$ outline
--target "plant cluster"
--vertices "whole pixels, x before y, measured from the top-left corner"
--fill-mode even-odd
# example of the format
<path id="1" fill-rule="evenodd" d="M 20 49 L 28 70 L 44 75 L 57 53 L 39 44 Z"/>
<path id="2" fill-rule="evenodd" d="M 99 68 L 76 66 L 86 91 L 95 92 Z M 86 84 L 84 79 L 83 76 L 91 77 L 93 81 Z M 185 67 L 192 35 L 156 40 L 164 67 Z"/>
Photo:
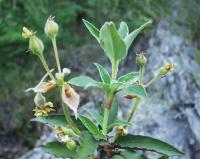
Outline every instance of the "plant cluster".
<path id="1" fill-rule="evenodd" d="M 35 87 L 27 89 L 26 91 L 34 91 L 36 94 L 34 100 L 35 105 L 34 114 L 36 117 L 32 120 L 44 123 L 52 127 L 55 132 L 56 141 L 48 143 L 40 148 L 57 157 L 77 159 L 106 159 L 110 158 L 115 159 L 146 159 L 143 151 L 153 151 L 161 154 L 161 158 L 166 158 L 177 155 L 184 154 L 172 146 L 162 141 L 149 137 L 129 134 L 127 129 L 131 124 L 134 113 L 141 100 L 147 98 L 146 88 L 159 79 L 173 70 L 173 64 L 168 64 L 160 68 L 154 78 L 148 82 L 144 84 L 143 76 L 144 68 L 148 60 L 143 53 L 136 54 L 136 62 L 140 67 L 139 71 L 135 72 L 131 72 L 120 77 L 117 76 L 120 62 L 126 58 L 129 48 L 136 37 L 146 26 L 152 23 L 151 20 L 148 21 L 140 27 L 130 33 L 126 22 L 121 22 L 118 30 L 113 22 L 105 22 L 101 29 L 97 29 L 94 25 L 83 19 L 84 24 L 91 34 L 98 42 L 110 61 L 112 69 L 111 76 L 106 69 L 102 65 L 95 63 L 102 81 L 97 81 L 91 77 L 87 76 L 78 76 L 66 81 L 66 76 L 70 74 L 69 68 L 61 68 L 56 42 L 56 38 L 59 28 L 53 17 L 49 17 L 46 22 L 44 31 L 47 36 L 52 42 L 57 69 L 56 74 L 54 69 L 50 69 L 43 54 L 44 50 L 44 44 L 34 32 L 23 26 L 23 37 L 29 39 L 29 50 L 39 58 L 45 69 L 46 73 L 39 83 Z M 86 109 L 89 115 L 78 114 L 78 108 L 80 100 L 79 94 L 74 90 L 73 86 L 80 87 L 85 89 L 94 88 L 101 89 L 104 93 L 104 100 L 102 104 L 103 112 L 97 112 L 91 109 Z M 118 108 L 119 105 L 116 96 L 119 92 L 128 100 L 133 100 L 133 105 L 127 120 L 122 120 L 117 118 Z M 56 111 L 51 101 L 46 101 L 44 94 L 56 88 L 60 89 L 60 96 L 64 115 L 48 115 L 52 112 Z"/>

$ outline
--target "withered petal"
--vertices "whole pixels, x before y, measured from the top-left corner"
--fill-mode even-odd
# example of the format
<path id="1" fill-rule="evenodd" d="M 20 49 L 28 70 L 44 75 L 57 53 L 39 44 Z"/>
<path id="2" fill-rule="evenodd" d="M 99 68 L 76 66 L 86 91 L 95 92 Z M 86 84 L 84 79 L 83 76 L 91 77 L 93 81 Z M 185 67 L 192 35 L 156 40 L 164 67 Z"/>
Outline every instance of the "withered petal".
<path id="1" fill-rule="evenodd" d="M 76 118 L 77 118 L 77 111 L 80 100 L 80 97 L 78 93 L 76 93 L 76 92 L 73 88 L 68 85 L 64 85 L 66 86 L 63 86 L 62 91 L 62 99 L 65 104 L 73 111 Z"/>

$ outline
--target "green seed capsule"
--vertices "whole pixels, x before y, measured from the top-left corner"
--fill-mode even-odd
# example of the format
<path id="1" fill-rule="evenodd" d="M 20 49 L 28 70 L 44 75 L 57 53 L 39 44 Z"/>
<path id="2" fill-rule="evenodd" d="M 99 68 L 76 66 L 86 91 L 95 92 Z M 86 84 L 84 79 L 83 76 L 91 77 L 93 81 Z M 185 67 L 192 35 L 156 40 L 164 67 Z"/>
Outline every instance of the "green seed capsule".
<path id="1" fill-rule="evenodd" d="M 66 142 L 67 144 L 67 148 L 70 150 L 76 150 L 77 146 L 75 141 L 71 139 L 70 139 Z"/>
<path id="2" fill-rule="evenodd" d="M 52 17 L 49 17 L 46 22 L 45 27 L 45 29 L 44 29 L 47 36 L 52 39 L 53 38 L 55 38 L 59 29 L 59 28 L 58 24 L 54 21 Z"/>
<path id="3" fill-rule="evenodd" d="M 37 93 L 34 99 L 34 101 L 35 105 L 41 107 L 45 105 L 46 101 L 45 97 L 40 93 Z"/>
<path id="4" fill-rule="evenodd" d="M 38 37 L 34 35 L 35 36 L 30 37 L 29 44 L 29 49 L 31 49 L 31 50 L 34 54 L 39 56 L 43 54 L 44 47 L 43 43 Z"/>
<path id="5" fill-rule="evenodd" d="M 142 53 L 137 54 L 136 59 L 136 63 L 140 65 L 140 67 L 143 67 L 147 62 L 146 56 L 145 58 L 143 51 Z"/>

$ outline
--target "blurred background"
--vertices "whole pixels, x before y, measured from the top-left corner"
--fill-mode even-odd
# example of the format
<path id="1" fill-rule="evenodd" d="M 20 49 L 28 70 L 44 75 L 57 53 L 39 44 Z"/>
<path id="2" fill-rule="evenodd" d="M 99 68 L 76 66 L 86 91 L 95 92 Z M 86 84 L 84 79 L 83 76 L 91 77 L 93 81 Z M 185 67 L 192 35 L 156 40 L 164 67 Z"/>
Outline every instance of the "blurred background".
<path id="1" fill-rule="evenodd" d="M 186 153 L 184 159 L 200 159 L 200 30 L 200 0 L 103 0 L 61 0 L 57 1 L 51 0 L 0 0 L 0 108 L 0 159 L 13 159 L 17 158 L 30 159 L 48 159 L 53 158 L 34 147 L 43 143 L 51 138 L 51 130 L 39 124 L 29 122 L 33 115 L 32 109 L 34 108 L 33 97 L 33 92 L 25 93 L 24 90 L 37 84 L 44 73 L 44 70 L 38 59 L 30 53 L 26 52 L 29 43 L 21 37 L 22 27 L 25 26 L 37 32 L 37 35 L 45 42 L 45 56 L 50 66 L 54 67 L 52 48 L 50 41 L 44 34 L 44 25 L 49 15 L 55 16 L 55 21 L 59 23 L 60 28 L 57 40 L 62 66 L 70 68 L 73 72 L 71 76 L 86 74 L 98 79 L 96 68 L 92 64 L 98 62 L 106 67 L 110 72 L 110 63 L 105 57 L 103 52 L 95 40 L 89 33 L 84 26 L 82 22 L 83 18 L 88 20 L 94 24 L 99 28 L 106 21 L 114 21 L 118 27 L 121 21 L 127 22 L 131 31 L 143 24 L 148 19 L 153 19 L 153 24 L 142 32 L 136 40 L 129 51 L 127 59 L 123 61 L 120 67 L 119 74 L 123 74 L 137 69 L 135 62 L 135 54 L 143 50 L 148 59 L 148 63 L 145 73 L 145 81 L 150 80 L 159 68 L 167 63 L 173 63 L 175 66 L 175 71 L 170 75 L 160 80 L 148 89 L 149 95 L 149 99 L 143 102 L 137 111 L 133 120 L 134 124 L 130 131 L 135 134 L 149 135 L 163 140 L 177 147 Z M 98 107 L 102 101 L 101 92 L 94 90 L 86 91 L 78 90 L 81 95 L 81 107 Z M 130 108 L 131 101 L 123 99 L 119 94 L 119 100 L 121 104 L 119 118 L 126 117 Z M 56 100 L 55 105 L 59 110 L 59 99 L 55 92 L 48 95 L 49 100 Z M 155 158 L 153 153 L 150 158 Z"/>

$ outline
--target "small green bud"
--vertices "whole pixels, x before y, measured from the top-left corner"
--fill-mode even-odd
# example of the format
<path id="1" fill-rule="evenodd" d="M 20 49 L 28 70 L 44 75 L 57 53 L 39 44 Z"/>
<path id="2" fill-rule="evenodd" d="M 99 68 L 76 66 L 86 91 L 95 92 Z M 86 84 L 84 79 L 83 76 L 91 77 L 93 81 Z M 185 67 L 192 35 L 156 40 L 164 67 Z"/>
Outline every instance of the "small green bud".
<path id="1" fill-rule="evenodd" d="M 46 35 L 50 38 L 52 39 L 55 38 L 59 29 L 59 27 L 57 23 L 53 20 L 55 18 L 53 17 L 49 17 L 46 22 L 44 32 L 45 30 Z"/>
<path id="2" fill-rule="evenodd" d="M 63 127 L 63 131 L 66 135 L 70 136 L 79 137 L 72 129 L 65 127 Z"/>
<path id="3" fill-rule="evenodd" d="M 146 57 L 145 57 L 143 52 L 142 52 L 136 55 L 136 63 L 140 65 L 140 67 L 143 67 L 147 62 L 147 61 Z"/>
<path id="4" fill-rule="evenodd" d="M 31 49 L 31 50 L 34 54 L 39 56 L 43 54 L 44 47 L 43 43 L 38 37 L 34 35 L 35 36 L 31 36 L 29 42 L 29 49 Z"/>
<path id="5" fill-rule="evenodd" d="M 160 68 L 159 70 L 159 74 L 160 76 L 164 76 L 168 73 L 173 71 L 174 69 L 174 65 L 172 64 L 166 64 L 165 66 Z"/>
<path id="6" fill-rule="evenodd" d="M 70 150 L 76 150 L 77 146 L 75 141 L 71 139 L 70 139 L 65 143 L 67 144 L 67 148 Z"/>
<path id="7" fill-rule="evenodd" d="M 36 106 L 40 107 L 45 105 L 46 101 L 45 97 L 40 93 L 37 93 L 34 99 L 34 102 Z"/>

